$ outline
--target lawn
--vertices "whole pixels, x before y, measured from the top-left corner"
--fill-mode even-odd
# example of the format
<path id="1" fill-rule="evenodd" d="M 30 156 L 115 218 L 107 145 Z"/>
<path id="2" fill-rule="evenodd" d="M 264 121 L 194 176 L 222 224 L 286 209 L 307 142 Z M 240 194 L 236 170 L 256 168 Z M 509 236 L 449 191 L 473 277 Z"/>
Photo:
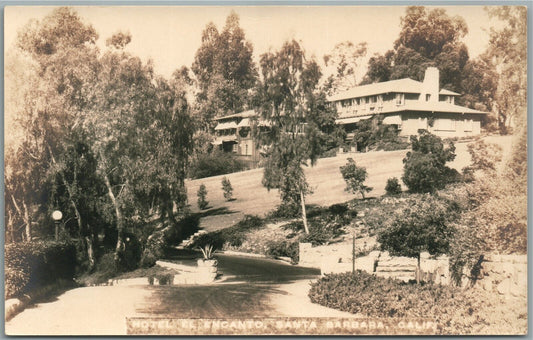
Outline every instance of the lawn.
<path id="1" fill-rule="evenodd" d="M 200 227 L 208 231 L 212 231 L 228 227 L 241 220 L 245 214 L 249 214 L 263 216 L 280 204 L 277 190 L 268 191 L 261 183 L 263 168 L 246 171 L 225 175 L 230 181 L 234 189 L 234 200 L 229 202 L 224 199 L 221 181 L 224 176 L 219 176 L 187 181 L 188 199 L 193 212 L 199 212 L 196 193 L 200 184 L 204 184 L 208 190 L 207 198 L 210 207 L 203 215 L 200 222 Z M 354 159 L 358 165 L 366 167 L 368 174 L 367 185 L 374 188 L 368 195 L 375 197 L 380 196 L 385 193 L 385 187 L 387 179 L 393 177 L 401 178 L 403 171 L 403 165 L 402 161 L 407 151 L 400 150 L 387 152 L 383 151 L 364 153 L 354 153 L 340 154 L 335 157 L 319 159 L 315 166 L 306 168 L 306 176 L 315 193 L 307 197 L 307 204 L 312 204 L 326 206 L 337 203 L 342 203 L 354 198 L 354 195 L 344 191 L 345 183 L 338 168 L 350 157 Z M 470 163 L 470 156 L 467 151 L 467 143 L 463 142 L 455 143 L 457 157 L 450 165 L 459 171 Z M 502 146 L 505 156 L 510 148 L 510 136 L 492 136 L 485 138 L 487 142 L 496 143 Z"/>

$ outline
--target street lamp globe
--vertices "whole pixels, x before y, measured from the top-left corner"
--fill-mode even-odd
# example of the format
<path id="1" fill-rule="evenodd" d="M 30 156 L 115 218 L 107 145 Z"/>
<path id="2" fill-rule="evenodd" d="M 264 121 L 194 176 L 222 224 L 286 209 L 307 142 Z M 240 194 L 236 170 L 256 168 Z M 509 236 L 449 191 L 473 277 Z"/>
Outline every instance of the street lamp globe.
<path id="1" fill-rule="evenodd" d="M 52 214 L 52 218 L 57 222 L 61 220 L 63 216 L 62 212 L 58 210 L 55 210 Z"/>

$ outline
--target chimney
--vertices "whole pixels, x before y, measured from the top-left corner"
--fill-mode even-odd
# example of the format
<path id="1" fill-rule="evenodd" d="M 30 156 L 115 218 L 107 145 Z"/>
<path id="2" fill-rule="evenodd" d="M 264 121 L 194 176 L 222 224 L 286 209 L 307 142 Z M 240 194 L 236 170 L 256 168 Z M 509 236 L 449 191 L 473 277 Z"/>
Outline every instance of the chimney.
<path id="1" fill-rule="evenodd" d="M 425 72 L 424 80 L 422 86 L 421 96 L 420 100 L 424 101 L 435 102 L 439 102 L 439 70 L 435 67 L 428 67 Z"/>

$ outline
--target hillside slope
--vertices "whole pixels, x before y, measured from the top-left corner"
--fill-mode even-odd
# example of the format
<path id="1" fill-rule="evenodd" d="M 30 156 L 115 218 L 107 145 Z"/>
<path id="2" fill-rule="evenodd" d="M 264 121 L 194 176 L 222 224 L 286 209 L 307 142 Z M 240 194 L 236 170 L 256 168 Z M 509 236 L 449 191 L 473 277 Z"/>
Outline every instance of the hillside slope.
<path id="1" fill-rule="evenodd" d="M 209 231 L 228 227 L 240 220 L 246 214 L 252 214 L 262 216 L 277 206 L 280 202 L 277 190 L 268 191 L 261 183 L 263 172 L 263 168 L 246 171 L 225 175 L 231 182 L 236 200 L 229 202 L 224 200 L 221 181 L 224 176 L 216 176 L 186 182 L 189 203 L 193 212 L 199 212 L 196 202 L 197 198 L 196 194 L 200 184 L 205 184 L 208 192 L 207 199 L 211 208 L 204 213 L 200 226 Z M 384 189 L 388 178 L 395 177 L 401 178 L 403 171 L 403 160 L 407 150 L 383 152 L 353 153 L 341 154 L 335 157 L 319 159 L 316 165 L 305 169 L 305 173 L 314 193 L 307 198 L 307 204 L 328 205 L 344 202 L 354 198 L 354 195 L 344 191 L 345 183 L 338 168 L 346 163 L 347 158 L 352 157 L 359 166 L 366 167 L 368 174 L 367 185 L 374 188 L 368 196 L 378 196 L 385 193 Z M 456 143 L 456 160 L 449 164 L 459 171 L 470 163 L 470 156 L 467 151 L 467 143 Z M 505 155 L 510 149 L 510 137 L 487 137 L 487 142 L 497 143 L 503 147 Z"/>

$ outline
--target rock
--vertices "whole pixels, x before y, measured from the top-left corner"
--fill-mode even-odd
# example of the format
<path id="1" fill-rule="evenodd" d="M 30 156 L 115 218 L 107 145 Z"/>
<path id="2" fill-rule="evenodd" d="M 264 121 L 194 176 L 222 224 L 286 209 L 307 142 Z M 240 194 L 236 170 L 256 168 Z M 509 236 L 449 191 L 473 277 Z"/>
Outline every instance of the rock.
<path id="1" fill-rule="evenodd" d="M 493 290 L 493 285 L 492 280 L 488 279 L 485 279 L 480 281 L 481 284 L 483 289 L 490 292 Z"/>
<path id="2" fill-rule="evenodd" d="M 506 295 L 510 293 L 511 291 L 512 283 L 511 279 L 507 278 L 498 284 L 497 289 L 498 293 L 502 295 Z"/>

